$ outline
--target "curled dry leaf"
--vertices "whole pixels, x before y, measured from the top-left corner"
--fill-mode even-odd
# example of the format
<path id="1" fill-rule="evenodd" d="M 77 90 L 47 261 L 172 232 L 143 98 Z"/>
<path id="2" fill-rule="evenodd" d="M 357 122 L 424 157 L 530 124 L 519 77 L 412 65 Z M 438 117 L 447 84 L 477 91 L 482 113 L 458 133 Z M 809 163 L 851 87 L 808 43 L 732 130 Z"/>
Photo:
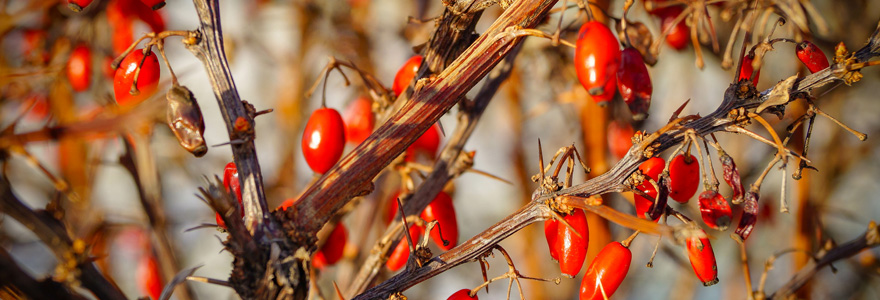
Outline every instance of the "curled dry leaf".
<path id="1" fill-rule="evenodd" d="M 624 44 L 636 49 L 640 54 L 646 65 L 654 66 L 657 62 L 657 57 L 650 52 L 650 47 L 653 42 L 653 37 L 647 26 L 641 22 L 630 22 L 627 20 L 626 32 L 622 29 L 621 22 L 616 23 L 616 32 L 618 32 L 618 39 Z"/>
<path id="2" fill-rule="evenodd" d="M 795 81 L 799 77 L 795 75 L 784 80 L 779 84 L 777 84 L 773 90 L 769 93 L 766 100 L 758 106 L 755 113 L 760 113 L 771 106 L 775 106 L 785 104 L 789 102 L 790 97 L 789 93 Z"/>

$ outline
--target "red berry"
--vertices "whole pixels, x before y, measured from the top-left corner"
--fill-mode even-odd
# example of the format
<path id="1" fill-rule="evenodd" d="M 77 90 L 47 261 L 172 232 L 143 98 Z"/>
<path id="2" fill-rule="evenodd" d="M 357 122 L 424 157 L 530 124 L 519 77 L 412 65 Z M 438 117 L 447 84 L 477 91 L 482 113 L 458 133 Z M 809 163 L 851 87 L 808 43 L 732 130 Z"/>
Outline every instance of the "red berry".
<path id="1" fill-rule="evenodd" d="M 392 271 L 396 271 L 402 268 L 406 263 L 409 257 L 410 253 L 409 245 L 405 237 L 399 241 L 399 242 L 389 256 L 385 266 Z M 414 243 L 418 243 L 419 240 L 424 231 L 422 226 L 411 224 L 409 228 L 408 233 Z"/>
<path id="2" fill-rule="evenodd" d="M 681 203 L 687 203 L 697 190 L 700 182 L 700 168 L 698 160 L 692 155 L 685 156 L 684 154 L 678 154 L 670 163 L 669 169 L 670 185 L 670 197 Z"/>
<path id="3" fill-rule="evenodd" d="M 753 63 L 755 58 L 754 53 L 746 53 L 742 60 L 742 64 L 738 81 L 747 80 L 751 80 L 755 88 L 759 79 L 760 71 L 754 72 Z M 753 72 L 755 73 L 753 79 L 752 76 Z"/>
<path id="4" fill-rule="evenodd" d="M 388 204 L 386 207 L 386 214 L 384 219 L 384 223 L 386 226 L 392 222 L 399 211 L 397 199 L 400 195 L 401 191 L 397 190 L 399 191 L 395 191 L 389 199 Z"/>
<path id="5" fill-rule="evenodd" d="M 708 238 L 691 238 L 687 240 L 686 245 L 690 261 L 695 273 L 704 286 L 710 286 L 715 284 L 718 282 L 717 273 L 717 267 L 714 252 Z"/>
<path id="6" fill-rule="evenodd" d="M 295 199 L 287 199 L 280 204 L 282 205 L 279 205 L 278 210 L 285 210 L 290 207 L 294 205 L 295 201 Z"/>
<path id="7" fill-rule="evenodd" d="M 633 127 L 627 122 L 613 121 L 609 123 L 607 131 L 609 148 L 613 156 L 617 159 L 624 157 L 632 146 L 632 138 L 635 134 Z"/>
<path id="8" fill-rule="evenodd" d="M 79 12 L 83 9 L 89 5 L 90 5 L 93 0 L 68 0 L 68 6 L 71 10 L 75 12 Z"/>
<path id="9" fill-rule="evenodd" d="M 141 293 L 145 293 L 153 299 L 158 299 L 163 289 L 160 273 L 156 259 L 153 255 L 146 255 L 141 258 L 137 268 L 137 279 Z"/>
<path id="10" fill-rule="evenodd" d="M 549 250 L 551 257 L 554 261 L 558 261 L 558 249 L 556 246 L 559 234 L 558 235 L 559 221 L 556 219 L 549 219 L 544 222 L 544 230 L 546 239 L 548 244 Z"/>
<path id="11" fill-rule="evenodd" d="M 125 20 L 118 23 L 111 23 L 111 30 L 113 33 L 111 38 L 113 53 L 115 55 L 119 55 L 126 51 L 134 41 L 133 32 L 133 27 L 132 22 L 128 20 Z M 109 17 L 109 11 L 108 14 Z"/>
<path id="12" fill-rule="evenodd" d="M 342 223 L 338 223 L 319 250 L 316 252 L 312 262 L 316 268 L 322 269 L 326 266 L 332 265 L 338 262 L 341 258 L 344 252 L 347 238 L 347 231 L 345 227 Z"/>
<path id="13" fill-rule="evenodd" d="M 430 234 L 432 239 L 438 246 L 441 250 L 448 251 L 457 245 L 459 236 L 457 220 L 451 196 L 441 191 L 429 205 L 425 209 L 420 216 L 427 222 L 437 220 L 438 224 L 431 230 Z M 448 245 L 443 245 L 443 240 L 447 241 Z M 442 229 L 442 239 L 440 232 Z"/>
<path id="14" fill-rule="evenodd" d="M 659 176 L 662 172 L 665 166 L 665 160 L 659 157 L 654 157 L 649 159 L 644 162 L 638 167 L 641 172 L 645 175 L 655 180 L 655 181 L 659 181 Z"/>
<path id="15" fill-rule="evenodd" d="M 121 106 L 133 106 L 148 98 L 156 93 L 160 76 L 159 65 L 156 55 L 151 51 L 145 56 L 142 49 L 135 49 L 124 58 L 116 72 L 114 79 L 114 90 L 117 103 Z M 139 68 L 140 70 L 137 80 L 137 89 L 138 93 L 134 96 L 130 92 Z M 140 64 L 143 59 L 143 65 Z"/>
<path id="16" fill-rule="evenodd" d="M 800 61 L 805 64 L 812 74 L 821 70 L 829 67 L 829 62 L 823 51 L 814 44 L 808 41 L 804 41 L 796 45 L 796 54 Z"/>
<path id="17" fill-rule="evenodd" d="M 730 223 L 732 218 L 732 211 L 726 199 L 720 194 L 715 191 L 707 190 L 699 195 L 699 207 L 704 223 L 713 229 L 722 231 L 726 230 Z"/>
<path id="18" fill-rule="evenodd" d="M 73 49 L 67 63 L 66 72 L 67 77 L 73 89 L 79 93 L 88 89 L 91 81 L 91 50 L 85 45 L 79 45 Z"/>
<path id="19" fill-rule="evenodd" d="M 372 103 L 369 98 L 363 97 L 359 97 L 348 105 L 343 115 L 345 127 L 345 135 L 347 142 L 354 144 L 361 144 L 372 133 L 374 125 L 375 119 L 372 109 Z"/>
<path id="20" fill-rule="evenodd" d="M 582 280 L 580 290 L 580 295 L 579 299 L 583 300 L 588 299 L 594 299 L 598 300 L 610 298 L 620 285 L 627 275 L 632 259 L 632 254 L 630 250 L 619 242 L 615 241 L 605 246 L 597 255 L 593 260 Z"/>
<path id="21" fill-rule="evenodd" d="M 452 294 L 447 300 L 478 300 L 478 297 L 475 293 L 473 297 L 470 296 L 470 294 L 471 290 L 467 289 L 462 289 Z"/>
<path id="22" fill-rule="evenodd" d="M 126 22 L 130 23 L 136 18 L 147 24 L 153 32 L 161 32 L 165 30 L 165 21 L 161 14 L 154 10 L 149 6 L 138 0 L 111 0 L 107 7 L 107 12 L 108 22 L 112 25 L 119 25 Z"/>
<path id="23" fill-rule="evenodd" d="M 410 84 L 418 72 L 423 59 L 422 55 L 416 55 L 408 59 L 401 68 L 400 68 L 395 76 L 392 87 L 392 91 L 394 92 L 395 96 L 399 96 Z"/>
<path id="24" fill-rule="evenodd" d="M 160 9 L 166 5 L 164 4 L 166 4 L 164 0 L 140 0 L 142 3 L 153 10 L 157 10 Z"/>
<path id="25" fill-rule="evenodd" d="M 407 160 L 412 161 L 418 153 L 425 153 L 429 155 L 431 159 L 434 159 L 439 147 L 441 138 L 440 137 L 440 129 L 438 124 L 434 124 L 413 143 L 407 148 Z"/>
<path id="26" fill-rule="evenodd" d="M 638 121 L 645 119 L 648 115 L 648 110 L 650 106 L 653 88 L 648 70 L 640 53 L 634 48 L 628 47 L 621 52 L 620 66 L 617 72 L 617 86 L 621 96 L 629 108 L 634 120 Z"/>
<path id="27" fill-rule="evenodd" d="M 607 26 L 597 21 L 591 21 L 586 23 L 580 28 L 576 45 L 574 63 L 578 79 L 591 96 L 595 102 L 604 105 L 614 97 L 616 86 L 616 76 L 621 54 L 617 38 Z"/>
<path id="28" fill-rule="evenodd" d="M 589 238 L 588 225 L 584 211 L 580 209 L 575 209 L 573 214 L 562 217 L 572 227 L 570 228 L 561 222 L 557 225 L 558 231 L 558 235 L 555 241 L 555 246 L 559 261 L 561 273 L 565 276 L 571 278 L 575 277 L 581 269 L 585 260 Z"/>
<path id="29" fill-rule="evenodd" d="M 225 187 L 227 192 L 235 196 L 239 204 L 240 212 L 242 218 L 244 213 L 242 205 L 242 197 L 240 185 L 239 177 L 236 166 L 234 162 L 230 162 L 225 166 L 223 178 L 223 183 Z M 225 229 L 226 225 L 219 213 L 216 213 L 216 216 L 215 216 L 218 226 Z"/>
<path id="30" fill-rule="evenodd" d="M 314 111 L 306 124 L 301 144 L 304 157 L 310 168 L 317 173 L 325 173 L 338 162 L 344 150 L 345 138 L 345 126 L 340 115 L 335 109 L 327 108 L 321 108 Z"/>
<path id="31" fill-rule="evenodd" d="M 677 23 L 673 24 L 673 21 L 682 13 L 683 9 L 681 6 L 673 6 L 665 9 L 660 13 L 658 14 L 661 19 L 661 31 L 666 32 L 667 28 L 671 28 L 665 38 L 668 45 L 679 51 L 684 49 L 690 41 L 690 29 L 683 20 Z"/>

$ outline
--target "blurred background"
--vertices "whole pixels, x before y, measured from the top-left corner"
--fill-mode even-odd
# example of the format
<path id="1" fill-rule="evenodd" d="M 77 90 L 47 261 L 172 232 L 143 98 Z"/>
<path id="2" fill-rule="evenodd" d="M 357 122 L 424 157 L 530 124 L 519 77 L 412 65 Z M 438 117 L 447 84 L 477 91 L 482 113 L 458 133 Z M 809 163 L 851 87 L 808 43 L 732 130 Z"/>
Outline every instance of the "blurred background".
<path id="1" fill-rule="evenodd" d="M 702 47 L 703 69 L 694 66 L 697 56 L 691 43 L 678 51 L 663 42 L 655 65 L 649 67 L 654 90 L 648 119 L 635 122 L 618 95 L 607 108 L 597 106 L 578 83 L 572 63 L 574 50 L 542 38 L 528 37 L 511 76 L 495 96 L 464 150 L 476 152 L 474 168 L 512 181 L 513 185 L 474 173 L 464 173 L 448 189 L 454 200 L 462 242 L 526 204 L 537 185 L 528 179 L 538 172 L 538 138 L 542 141 L 545 163 L 559 147 L 575 144 L 596 176 L 620 159 L 609 151 L 607 125 L 612 120 L 650 133 L 660 128 L 687 99 L 683 114 L 707 115 L 721 102 L 723 92 L 733 80 L 735 68 L 722 69 L 722 53 L 714 53 L 707 36 Z M 270 207 L 303 192 L 316 175 L 307 166 L 299 148 L 305 119 L 321 105 L 321 90 L 306 99 L 305 95 L 331 57 L 352 62 L 390 88 L 397 70 L 429 39 L 444 8 L 441 1 L 354 0 L 342 1 L 221 1 L 222 25 L 230 67 L 241 96 L 260 110 L 272 108 L 275 112 L 257 118 L 255 140 Z M 816 104 L 824 111 L 870 137 L 864 143 L 825 117 L 816 119 L 808 156 L 819 171 L 807 171 L 800 182 L 790 178 L 798 163 L 792 160 L 784 170 L 772 169 L 762 188 L 758 224 L 746 244 L 753 287 L 757 285 L 766 260 L 776 252 L 793 249 L 815 252 L 828 241 L 842 243 L 858 237 L 880 214 L 880 186 L 873 181 L 880 176 L 879 118 L 880 68 L 867 68 L 860 83 L 821 88 Z M 77 123 L 113 104 L 112 83 L 99 69 L 114 52 L 104 9 L 109 1 L 98 0 L 78 14 L 69 10 L 65 1 L 3 1 L 1 81 L 3 128 L 27 112 L 5 135 L 31 132 L 49 125 Z M 51 174 L 66 180 L 81 199 L 70 204 L 65 220 L 71 234 L 96 246 L 95 231 L 105 235 L 103 268 L 131 299 L 146 294 L 139 283 L 139 263 L 156 243 L 132 176 L 118 160 L 125 149 L 118 135 L 82 138 L 73 150 L 54 140 L 28 143 L 22 148 Z M 166 125 L 156 122 L 149 143 L 157 169 L 168 235 L 182 269 L 204 264 L 195 275 L 226 280 L 230 274 L 232 258 L 219 243 L 226 235 L 212 227 L 187 230 L 215 222 L 214 212 L 194 195 L 208 176 L 219 175 L 232 157 L 229 147 L 211 147 L 205 156 L 197 159 L 180 147 Z M 741 299 L 747 296 L 737 244 L 726 233 L 707 229 L 717 258 L 720 284 L 704 288 L 693 274 L 683 247 L 663 238 L 653 268 L 645 267 L 658 238 L 642 234 L 632 244 L 633 262 L 627 277 L 613 298 Z M 831 58 L 839 41 L 852 50 L 860 48 L 880 21 L 880 1 L 837 1 L 809 0 L 828 28 L 820 31 L 815 18 L 806 18 L 810 32 L 802 32 L 793 21 L 778 28 L 774 37 L 812 40 Z M 342 261 L 322 271 L 318 286 L 325 297 L 334 299 L 333 281 L 345 289 L 385 225 L 379 221 L 370 228 L 358 228 L 363 218 L 381 217 L 369 214 L 371 205 L 383 207 L 401 184 L 396 172 L 382 172 L 373 193 L 341 220 L 349 225 L 348 241 Z M 799 297 L 822 299 L 880 299 L 878 249 L 872 249 L 834 264 L 838 272 L 821 269 Z M 165 52 L 181 84 L 191 88 L 205 117 L 207 145 L 226 143 L 229 138 L 203 66 L 182 44 L 178 36 L 166 39 Z M 26 227 L 4 214 L 0 219 L 0 243 L 33 277 L 53 276 L 58 262 L 52 252 Z M 550 259 L 541 224 L 533 224 L 501 243 L 523 275 L 544 278 L 559 277 L 558 265 Z M 55 185 L 26 155 L 14 154 L 3 165 L 17 196 L 33 208 L 42 208 L 61 195 Z M 752 184 L 774 156 L 775 149 L 742 135 L 718 133 L 718 142 L 736 161 L 746 186 Z M 478 263 L 466 263 L 403 292 L 410 299 L 444 299 L 459 289 L 477 287 L 482 281 Z M 809 73 L 795 57 L 793 44 L 779 43 L 766 55 L 757 87 L 761 91 L 790 76 Z M 70 91 L 62 72 L 72 44 L 86 43 L 93 47 L 94 74 L 91 87 L 83 92 Z M 354 71 L 345 70 L 350 87 L 336 71 L 327 77 L 326 106 L 342 111 L 353 100 L 368 93 Z M 560 284 L 520 280 L 526 299 L 576 299 L 582 273 L 574 279 L 563 279 Z M 159 13 L 167 30 L 190 30 L 198 27 L 197 12 L 189 1 L 169 1 Z M 607 242 L 626 239 L 633 231 L 593 216 L 589 218 L 591 243 L 586 265 Z M 799 252 L 778 257 L 766 280 L 768 295 L 784 284 L 809 258 Z M 555 12 L 539 30 L 552 33 L 563 16 L 563 38 L 573 42 L 586 15 L 570 8 L 563 14 Z M 723 12 L 739 0 L 708 8 L 723 53 L 736 17 L 724 18 Z M 191 281 L 192 292 L 201 299 L 237 299 L 231 288 Z M 662 21 L 637 1 L 626 18 L 644 23 L 657 40 Z M 792 104 L 783 117 L 765 115 L 779 134 L 805 111 L 804 104 Z M 483 299 L 504 299 L 508 283 L 502 279 L 478 294 Z M 606 196 L 607 205 L 632 214 L 631 194 Z M 479 34 L 503 12 L 497 5 L 486 9 L 475 30 Z M 169 72 L 163 63 L 158 95 L 146 101 L 164 101 L 161 96 L 170 85 Z M 25 50 L 35 30 L 43 31 L 38 57 Z M 501 255 L 490 260 L 489 278 L 507 271 Z M 700 216 L 695 200 L 686 205 L 670 204 L 695 220 Z M 457 125 L 456 107 L 440 120 L 447 134 Z M 605 4 L 611 17 L 622 17 L 623 0 Z M 151 24 L 134 21 L 134 38 L 151 31 Z M 22 108 L 44 100 L 44 114 Z M 767 130 L 753 124 L 748 128 L 768 138 Z M 791 205 L 789 213 L 779 213 L 781 200 Z M 383 268 L 377 283 L 395 274 Z M 766 33 L 778 15 L 769 12 Z M 582 172 L 576 172 L 575 184 L 587 180 Z M 734 58 L 739 52 L 741 36 L 733 48 Z M 722 183 L 722 194 L 731 193 Z M 515 287 L 510 297 L 519 297 Z"/>

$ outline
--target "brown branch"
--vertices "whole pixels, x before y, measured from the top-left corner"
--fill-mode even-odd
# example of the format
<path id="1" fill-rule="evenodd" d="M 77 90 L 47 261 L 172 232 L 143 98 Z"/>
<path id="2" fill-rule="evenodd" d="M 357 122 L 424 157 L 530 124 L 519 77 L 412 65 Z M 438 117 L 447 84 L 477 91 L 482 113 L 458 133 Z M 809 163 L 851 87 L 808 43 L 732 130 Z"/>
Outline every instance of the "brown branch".
<path id="1" fill-rule="evenodd" d="M 19 266 L 4 248 L 0 247 L 0 279 L 0 287 L 21 293 L 21 295 L 14 293 L 18 297 L 25 296 L 30 299 L 87 299 L 84 297 L 75 293 L 64 285 L 49 278 L 41 280 L 37 280 L 31 276 Z"/>
<path id="2" fill-rule="evenodd" d="M 541 187 L 534 193 L 532 202 L 464 243 L 436 257 L 423 267 L 416 269 L 408 269 L 360 295 L 354 299 L 366 299 L 385 298 L 392 293 L 404 290 L 418 283 L 458 265 L 472 260 L 489 249 L 494 245 L 531 223 L 547 219 L 550 211 L 546 204 L 559 196 L 574 196 L 583 198 L 613 192 L 623 191 L 624 183 L 641 162 L 682 142 L 689 133 L 703 136 L 724 130 L 730 124 L 742 121 L 744 115 L 730 113 L 756 108 L 765 101 L 776 87 L 757 93 L 748 81 L 738 84 L 733 84 L 725 91 L 722 103 L 715 111 L 706 116 L 678 126 L 668 126 L 662 131 L 643 138 L 639 143 L 634 144 L 626 156 L 622 159 L 608 172 L 578 185 L 549 194 L 541 194 Z M 847 65 L 841 62 L 823 71 L 801 78 L 791 86 L 788 94 L 810 93 L 812 89 L 837 80 L 844 76 Z M 880 54 L 880 26 L 866 46 L 854 54 L 855 63 L 864 62 Z M 663 234 L 670 234 L 670 229 L 660 229 Z M 584 200 L 584 208 L 591 205 Z"/>
<path id="3" fill-rule="evenodd" d="M 404 205 L 403 209 L 407 216 L 415 215 L 422 211 L 436 196 L 450 180 L 464 172 L 468 166 L 456 163 L 460 158 L 464 145 L 471 136 L 483 113 L 502 83 L 509 77 L 515 59 L 522 44 L 519 44 L 487 77 L 486 83 L 483 85 L 473 101 L 465 99 L 461 108 L 462 112 L 459 116 L 459 123 L 433 167 L 432 171 Z M 364 291 L 371 282 L 375 279 L 388 255 L 405 231 L 399 230 L 393 237 L 392 242 L 375 245 L 369 257 L 361 264 L 359 272 L 347 289 L 346 295 L 353 296 Z M 396 218 L 394 222 L 388 226 L 383 236 L 391 235 L 400 219 Z"/>
<path id="4" fill-rule="evenodd" d="M 187 48 L 204 64 L 226 125 L 230 140 L 239 142 L 231 144 L 234 160 L 238 171 L 242 189 L 242 202 L 245 213 L 244 220 L 249 231 L 257 238 L 263 238 L 266 234 L 279 235 L 278 225 L 270 221 L 270 213 L 266 200 L 262 176 L 254 145 L 254 115 L 248 111 L 242 102 L 229 68 L 224 47 L 220 18 L 219 0 L 193 0 L 200 22 L 194 44 L 186 44 Z"/>
<path id="5" fill-rule="evenodd" d="M 838 260 L 850 257 L 866 249 L 875 247 L 880 245 L 880 229 L 873 220 L 869 225 L 867 231 L 857 238 L 833 248 L 818 254 L 816 261 L 809 264 L 803 268 L 797 273 L 789 281 L 773 294 L 766 299 L 787 299 L 801 287 L 821 269 L 830 264 Z"/>
<path id="6" fill-rule="evenodd" d="M 411 100 L 392 116 L 367 139 L 310 187 L 296 202 L 293 209 L 287 209 L 300 234 L 313 235 L 340 208 L 353 197 L 369 193 L 372 189 L 372 179 L 434 123 L 501 60 L 522 38 L 505 34 L 505 30 L 516 27 L 529 28 L 536 26 L 543 18 L 556 1 L 552 0 L 526 0 L 515 2 L 457 59 L 434 78 L 422 80 L 417 85 Z"/>
<path id="7" fill-rule="evenodd" d="M 70 236 L 67 229 L 59 220 L 54 218 L 51 214 L 44 211 L 37 212 L 21 202 L 13 192 L 11 185 L 5 174 L 0 174 L 0 211 L 10 216 L 34 232 L 46 245 L 54 253 L 60 264 L 67 264 L 72 261 L 76 268 L 68 271 L 78 271 L 76 278 L 99 299 L 126 299 L 125 295 L 117 287 L 101 274 L 85 252 L 86 246 L 84 242 L 80 240 L 74 241 Z"/>

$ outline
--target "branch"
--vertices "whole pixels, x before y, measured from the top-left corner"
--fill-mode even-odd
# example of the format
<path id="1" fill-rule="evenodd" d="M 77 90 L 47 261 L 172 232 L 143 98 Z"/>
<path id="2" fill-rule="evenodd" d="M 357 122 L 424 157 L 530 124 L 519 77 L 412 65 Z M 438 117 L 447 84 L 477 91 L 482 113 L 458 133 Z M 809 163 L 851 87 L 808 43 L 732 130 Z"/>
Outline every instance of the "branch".
<path id="1" fill-rule="evenodd" d="M 422 211 L 436 196 L 450 180 L 464 172 L 467 167 L 462 164 L 455 164 L 459 159 L 464 146 L 476 127 L 480 118 L 500 86 L 509 76 L 515 59 L 523 44 L 519 44 L 516 48 L 507 55 L 504 59 L 490 74 L 473 101 L 463 100 L 464 105 L 460 106 L 462 111 L 459 117 L 460 121 L 433 167 L 432 171 L 404 204 L 403 209 L 407 216 L 415 215 Z M 390 251 L 402 237 L 404 230 L 394 232 L 394 228 L 399 228 L 400 218 L 395 218 L 394 222 L 388 225 L 387 229 L 381 236 L 393 236 L 388 243 L 377 243 L 361 265 L 359 272 L 346 291 L 346 295 L 352 296 L 363 292 L 378 274 Z"/>
<path id="2" fill-rule="evenodd" d="M 30 276 L 25 270 L 21 269 L 18 265 L 5 249 L 0 246 L 0 270 L 4 270 L 0 274 L 0 287 L 4 287 L 4 290 L 21 292 L 22 295 L 13 292 L 12 295 L 17 296 L 25 296 L 31 299 L 87 299 L 75 293 L 60 283 L 47 278 L 39 281 Z"/>
<path id="3" fill-rule="evenodd" d="M 412 99 L 393 115 L 367 139 L 310 187 L 287 212 L 294 221 L 299 234 L 311 235 L 319 230 L 327 220 L 353 197 L 369 193 L 372 189 L 372 179 L 444 114 L 523 39 L 504 32 L 515 27 L 532 28 L 540 22 L 556 1 L 552 0 L 523 0 L 514 3 L 457 59 L 433 79 L 422 79 L 417 83 Z"/>
<path id="4" fill-rule="evenodd" d="M 75 274 L 74 278 L 82 282 L 83 286 L 89 290 L 99 299 L 126 299 L 125 295 L 113 284 L 98 271 L 94 264 L 87 256 L 85 243 L 80 240 L 74 241 L 69 235 L 67 229 L 59 220 L 54 218 L 49 212 L 44 211 L 38 212 L 33 210 L 20 201 L 14 193 L 6 175 L 2 174 L 0 178 L 0 211 L 10 216 L 34 232 L 55 255 L 59 262 L 65 266 L 65 271 Z M 76 268 L 67 269 L 71 265 Z"/>
<path id="5" fill-rule="evenodd" d="M 187 49 L 200 59 L 205 66 L 216 98 L 224 119 L 231 141 L 238 141 L 231 144 L 234 159 L 242 186 L 242 203 L 245 212 L 244 221 L 249 231 L 257 238 L 262 238 L 267 234 L 274 234 L 281 231 L 273 230 L 278 227 L 274 222 L 270 222 L 270 214 L 266 200 L 262 176 L 254 145 L 254 114 L 248 111 L 242 102 L 232 77 L 226 58 L 220 19 L 219 0 L 193 0 L 200 22 L 196 44 L 187 44 Z"/>
<path id="6" fill-rule="evenodd" d="M 550 212 L 547 202 L 560 200 L 564 203 L 587 209 L 592 205 L 585 198 L 607 193 L 623 191 L 624 184 L 640 163 L 682 142 L 687 134 L 695 134 L 703 136 L 716 132 L 723 132 L 728 125 L 750 121 L 742 111 L 756 108 L 770 97 L 779 86 L 787 87 L 787 94 L 810 93 L 813 89 L 834 81 L 841 80 L 848 72 L 849 65 L 865 62 L 880 54 L 880 29 L 877 29 L 865 47 L 855 53 L 852 61 L 833 65 L 828 69 L 801 78 L 791 85 L 781 83 L 760 93 L 747 81 L 731 84 L 724 94 L 724 98 L 721 104 L 715 111 L 704 117 L 675 126 L 668 126 L 650 135 L 641 137 L 641 141 L 634 144 L 626 156 L 607 172 L 578 185 L 552 193 L 543 194 L 540 187 L 533 195 L 532 202 L 464 243 L 434 258 L 422 268 L 408 269 L 360 295 L 354 299 L 385 298 L 392 293 L 405 290 L 415 284 L 475 258 L 517 231 L 534 222 L 545 220 Z M 612 220 L 625 219 L 609 210 L 604 210 L 605 217 Z M 654 228 L 660 234 L 677 234 L 667 226 Z M 581 203 L 571 203 L 579 198 Z"/>
<path id="7" fill-rule="evenodd" d="M 789 281 L 773 294 L 766 299 L 787 299 L 794 293 L 822 268 L 838 260 L 850 257 L 866 249 L 875 247 L 880 245 L 880 228 L 878 228 L 876 223 L 872 221 L 869 225 L 867 230 L 864 234 L 857 238 L 848 242 L 831 249 L 817 255 L 818 259 L 803 268 L 797 273 Z"/>

